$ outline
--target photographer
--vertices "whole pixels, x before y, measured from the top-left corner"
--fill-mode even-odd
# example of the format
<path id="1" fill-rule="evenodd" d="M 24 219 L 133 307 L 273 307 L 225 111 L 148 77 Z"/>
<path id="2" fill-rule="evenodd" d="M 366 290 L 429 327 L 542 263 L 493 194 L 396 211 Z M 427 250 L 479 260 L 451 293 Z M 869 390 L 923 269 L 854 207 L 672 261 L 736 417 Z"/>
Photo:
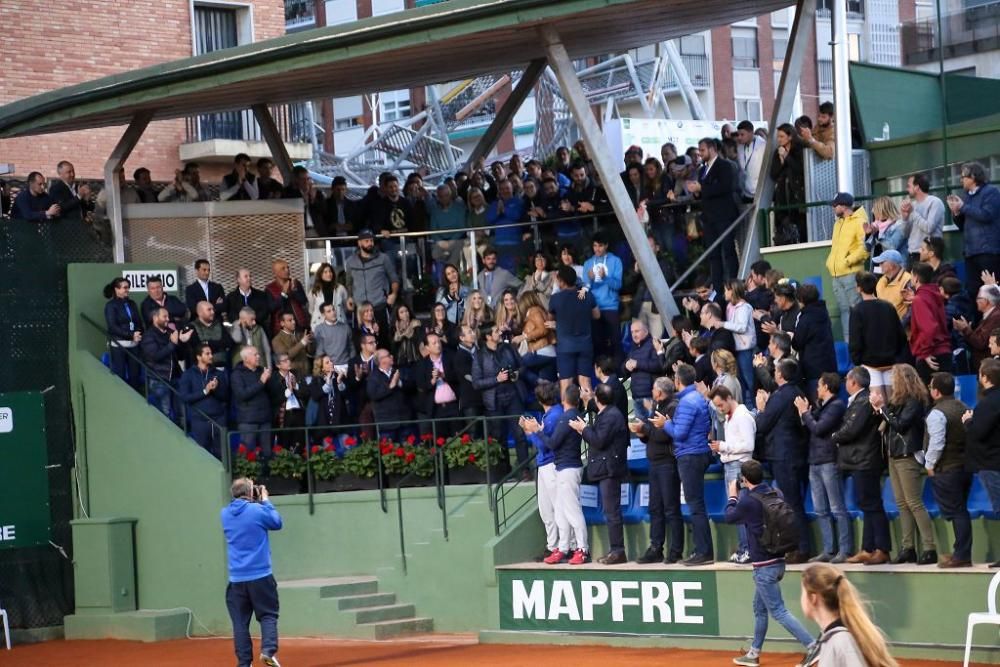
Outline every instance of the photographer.
<path id="1" fill-rule="evenodd" d="M 796 541 L 794 515 L 781 498 L 780 494 L 763 481 L 763 468 L 758 461 L 751 459 L 742 463 L 739 480 L 731 481 L 728 488 L 728 500 L 725 511 L 725 523 L 745 525 L 746 529 L 755 590 L 753 602 L 754 624 L 754 637 L 747 653 L 734 659 L 734 664 L 756 667 L 760 664 L 759 656 L 767 633 L 769 615 L 773 617 L 804 646 L 809 646 L 813 640 L 812 636 L 786 608 L 781 594 L 780 583 L 785 573 L 785 547 L 795 548 L 795 544 L 779 544 Z M 765 516 L 770 525 L 765 530 Z"/>
<path id="2" fill-rule="evenodd" d="M 527 461 L 528 456 L 528 445 L 523 431 L 518 423 L 518 415 L 524 412 L 523 400 L 518 382 L 518 370 L 520 366 L 520 356 L 510 344 L 502 342 L 503 332 L 499 325 L 486 324 L 480 328 L 481 344 L 473 362 L 472 375 L 473 386 L 481 392 L 488 417 L 510 416 L 506 419 L 489 421 L 489 433 L 494 435 L 504 450 L 509 433 L 513 432 L 516 445 L 517 464 Z M 528 481 L 531 476 L 530 469 L 525 468 L 522 477 Z"/>
<path id="3" fill-rule="evenodd" d="M 270 667 L 281 667 L 275 655 L 278 649 L 278 634 L 277 625 L 279 606 L 277 585 L 272 573 L 268 531 L 282 529 L 281 515 L 270 502 L 266 487 L 253 485 L 253 481 L 244 477 L 236 479 L 231 486 L 232 503 L 221 510 L 221 520 L 227 544 L 229 581 L 226 592 L 226 603 L 232 621 L 236 656 L 240 667 L 251 667 L 253 647 L 249 629 L 251 614 L 255 615 L 261 627 L 261 661 Z"/>

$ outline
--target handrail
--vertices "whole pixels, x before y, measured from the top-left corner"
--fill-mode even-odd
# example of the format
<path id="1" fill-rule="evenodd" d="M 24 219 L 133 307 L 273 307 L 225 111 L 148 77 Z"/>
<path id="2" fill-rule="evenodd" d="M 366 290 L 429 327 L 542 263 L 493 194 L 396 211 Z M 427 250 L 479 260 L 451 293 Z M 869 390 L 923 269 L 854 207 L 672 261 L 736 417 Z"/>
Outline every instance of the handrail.
<path id="1" fill-rule="evenodd" d="M 225 435 L 224 426 L 218 424 L 215 420 L 196 407 L 187 405 L 181 398 L 179 391 L 173 387 L 171 383 L 153 370 L 140 356 L 133 353 L 130 348 L 119 347 L 126 355 L 138 363 L 146 373 L 146 386 L 148 399 L 148 379 L 151 374 L 166 387 L 176 399 L 180 410 L 181 428 L 187 435 L 187 425 L 186 410 L 192 410 L 211 424 L 211 429 L 220 428 L 220 435 Z M 227 442 L 223 442 L 220 436 L 220 454 L 223 466 L 227 474 L 232 472 L 231 452 Z M 79 317 L 89 325 L 104 335 L 109 346 L 114 342 L 108 331 L 97 322 L 85 313 L 80 312 Z"/>
<path id="2" fill-rule="evenodd" d="M 532 462 L 530 457 L 513 467 L 510 472 L 503 476 L 500 481 L 496 483 L 494 494 L 494 521 L 495 535 L 499 536 L 510 520 L 526 506 L 533 501 L 537 495 L 537 490 L 508 515 L 506 509 L 506 497 L 523 481 L 522 476 L 523 471 L 530 470 Z M 503 511 L 503 519 L 499 518 Z M 513 484 L 507 484 L 513 480 Z"/>

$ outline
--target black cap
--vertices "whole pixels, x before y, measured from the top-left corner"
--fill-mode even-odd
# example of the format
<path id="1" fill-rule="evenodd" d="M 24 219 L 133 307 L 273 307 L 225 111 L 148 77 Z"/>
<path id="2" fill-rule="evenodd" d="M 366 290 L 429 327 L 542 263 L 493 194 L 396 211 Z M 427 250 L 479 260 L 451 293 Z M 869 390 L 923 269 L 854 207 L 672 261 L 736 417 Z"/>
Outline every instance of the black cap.
<path id="1" fill-rule="evenodd" d="M 375 237 L 371 229 L 366 228 L 359 231 L 358 236 L 358 240 L 367 239 L 372 239 Z"/>
<path id="2" fill-rule="evenodd" d="M 335 186 L 342 185 L 346 186 L 347 184 L 346 178 L 342 176 L 335 176 L 332 181 L 331 186 Z"/>
<path id="3" fill-rule="evenodd" d="M 832 203 L 833 206 L 837 206 L 841 205 L 849 207 L 853 207 L 854 201 L 854 197 L 850 193 L 842 192 L 838 192 L 835 197 Z"/>

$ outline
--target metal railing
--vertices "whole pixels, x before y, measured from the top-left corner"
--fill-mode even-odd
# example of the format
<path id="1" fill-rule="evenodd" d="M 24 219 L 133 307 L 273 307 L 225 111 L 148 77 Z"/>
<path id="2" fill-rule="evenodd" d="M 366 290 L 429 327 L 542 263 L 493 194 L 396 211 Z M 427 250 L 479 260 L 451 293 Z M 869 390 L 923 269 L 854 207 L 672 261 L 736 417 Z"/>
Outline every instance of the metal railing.
<path id="1" fill-rule="evenodd" d="M 944 57 L 948 58 L 976 53 L 988 52 L 1000 48 L 1000 2 L 990 2 L 967 8 L 961 11 L 941 14 L 941 32 L 939 36 L 937 17 L 911 21 L 901 25 L 901 41 L 903 57 L 906 64 L 930 63 L 938 58 L 938 49 L 945 48 Z"/>
<path id="2" fill-rule="evenodd" d="M 252 111 L 247 109 L 192 116 L 185 118 L 185 144 L 216 139 L 247 141 L 265 141 Z M 305 108 L 307 103 L 271 105 L 269 109 L 284 143 L 313 143 L 314 129 Z"/>

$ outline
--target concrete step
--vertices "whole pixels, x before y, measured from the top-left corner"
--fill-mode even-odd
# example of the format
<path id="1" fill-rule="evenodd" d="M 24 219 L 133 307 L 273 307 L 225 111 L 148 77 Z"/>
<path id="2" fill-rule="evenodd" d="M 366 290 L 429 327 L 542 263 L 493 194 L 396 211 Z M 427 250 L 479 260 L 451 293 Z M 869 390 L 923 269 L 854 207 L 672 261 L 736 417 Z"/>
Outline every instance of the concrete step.
<path id="1" fill-rule="evenodd" d="M 361 595 L 340 597 L 336 598 L 338 609 L 344 611 L 365 608 L 378 607 L 395 604 L 396 598 L 395 593 L 377 593 Z"/>
<path id="2" fill-rule="evenodd" d="M 337 598 L 378 593 L 378 580 L 374 577 L 358 576 L 356 577 L 319 578 L 282 581 L 278 583 L 279 590 L 292 590 L 315 589 L 320 598 Z"/>
<path id="3" fill-rule="evenodd" d="M 415 605 L 411 604 L 393 604 L 384 606 L 358 609 L 354 610 L 355 622 L 360 625 L 385 621 L 402 620 L 414 618 L 416 615 Z"/>
<path id="4" fill-rule="evenodd" d="M 173 610 L 166 611 L 154 610 L 139 610 L 130 612 L 110 613 L 78 613 L 64 617 L 64 634 L 66 639 L 115 639 L 153 642 L 185 638 L 191 618 L 189 611 Z"/>
<path id="5" fill-rule="evenodd" d="M 433 619 L 421 617 L 403 619 L 360 624 L 356 627 L 360 635 L 367 638 L 379 640 L 396 637 L 407 634 L 426 633 L 433 631 Z"/>

